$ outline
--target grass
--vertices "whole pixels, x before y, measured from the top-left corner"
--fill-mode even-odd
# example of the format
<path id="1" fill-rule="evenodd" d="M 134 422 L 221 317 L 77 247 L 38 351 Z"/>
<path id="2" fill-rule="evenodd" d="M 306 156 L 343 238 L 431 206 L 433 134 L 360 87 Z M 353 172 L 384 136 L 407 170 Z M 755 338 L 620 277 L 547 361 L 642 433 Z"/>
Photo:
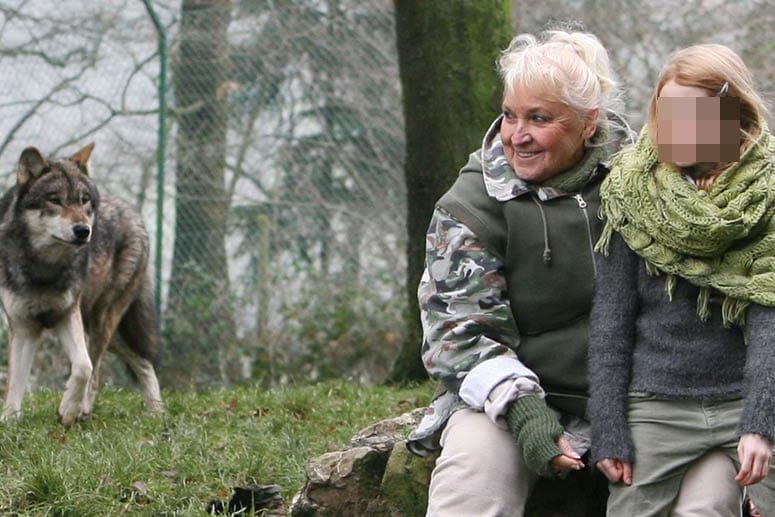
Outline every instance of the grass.
<path id="1" fill-rule="evenodd" d="M 23 417 L 19 422 L 0 424 L 0 515 L 109 516 L 115 515 L 182 516 L 208 515 L 204 508 L 214 499 L 228 500 L 234 487 L 253 483 L 281 485 L 287 505 L 305 480 L 304 470 L 307 459 L 344 446 L 357 431 L 378 420 L 394 416 L 426 404 L 433 388 L 426 384 L 404 387 L 364 387 L 341 381 L 268 390 L 247 387 L 199 392 L 165 392 L 167 414 L 154 417 L 144 413 L 138 392 L 108 388 L 101 392 L 92 420 L 65 430 L 57 423 L 55 412 L 61 393 L 45 390 L 26 397 Z"/>

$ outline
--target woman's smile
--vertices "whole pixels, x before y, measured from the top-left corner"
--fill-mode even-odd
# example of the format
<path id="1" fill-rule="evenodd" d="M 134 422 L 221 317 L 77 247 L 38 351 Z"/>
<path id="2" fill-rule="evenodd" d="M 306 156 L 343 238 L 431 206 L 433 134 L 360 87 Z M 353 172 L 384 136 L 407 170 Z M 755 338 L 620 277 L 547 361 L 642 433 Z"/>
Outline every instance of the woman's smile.
<path id="1" fill-rule="evenodd" d="M 542 182 L 571 168 L 580 161 L 584 153 L 584 141 L 593 135 L 596 129 L 594 117 L 589 117 L 587 121 L 582 121 L 578 115 L 564 103 L 547 100 L 546 96 L 533 92 L 523 85 L 519 85 L 512 93 L 505 96 L 503 102 L 503 119 L 501 123 L 500 133 L 506 158 L 519 178 L 533 182 Z"/>

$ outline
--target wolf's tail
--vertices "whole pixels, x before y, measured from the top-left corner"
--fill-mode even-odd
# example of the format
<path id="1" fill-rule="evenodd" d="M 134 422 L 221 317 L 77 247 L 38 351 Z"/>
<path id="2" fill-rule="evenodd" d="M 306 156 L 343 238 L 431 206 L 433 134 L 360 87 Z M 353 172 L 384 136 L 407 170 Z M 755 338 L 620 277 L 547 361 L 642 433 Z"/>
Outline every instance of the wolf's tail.
<path id="1" fill-rule="evenodd" d="M 139 295 L 129 306 L 118 326 L 118 333 L 128 347 L 138 355 L 152 363 L 156 363 L 160 349 L 160 335 L 159 326 L 154 308 L 152 285 L 149 279 L 142 283 Z"/>

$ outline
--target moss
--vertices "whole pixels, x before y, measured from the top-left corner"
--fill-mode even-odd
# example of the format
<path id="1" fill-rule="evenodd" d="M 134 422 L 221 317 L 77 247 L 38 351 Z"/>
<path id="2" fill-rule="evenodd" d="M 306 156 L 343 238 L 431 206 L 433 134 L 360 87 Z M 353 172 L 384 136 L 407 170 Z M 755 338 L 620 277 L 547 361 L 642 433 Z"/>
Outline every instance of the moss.
<path id="1" fill-rule="evenodd" d="M 410 517 L 414 515 L 420 516 L 424 515 L 428 499 L 427 493 L 430 477 L 437 455 L 433 455 L 422 458 L 414 455 L 408 451 L 404 442 L 399 442 L 393 449 L 387 463 L 382 481 L 382 492 L 388 506 L 400 515 Z"/>

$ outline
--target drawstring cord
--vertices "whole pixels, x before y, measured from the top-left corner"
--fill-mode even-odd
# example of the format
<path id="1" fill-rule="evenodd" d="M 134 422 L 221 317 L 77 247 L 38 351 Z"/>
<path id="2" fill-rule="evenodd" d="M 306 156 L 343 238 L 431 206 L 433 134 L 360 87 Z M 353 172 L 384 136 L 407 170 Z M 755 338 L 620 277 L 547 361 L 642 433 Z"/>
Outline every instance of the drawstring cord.
<path id="1" fill-rule="evenodd" d="M 548 267 L 551 265 L 552 258 L 551 255 L 551 249 L 549 243 L 548 226 L 544 210 L 542 205 L 540 201 L 536 197 L 535 193 L 531 192 L 530 195 L 531 198 L 538 207 L 541 217 L 543 225 L 544 244 L 543 259 L 544 264 Z"/>

